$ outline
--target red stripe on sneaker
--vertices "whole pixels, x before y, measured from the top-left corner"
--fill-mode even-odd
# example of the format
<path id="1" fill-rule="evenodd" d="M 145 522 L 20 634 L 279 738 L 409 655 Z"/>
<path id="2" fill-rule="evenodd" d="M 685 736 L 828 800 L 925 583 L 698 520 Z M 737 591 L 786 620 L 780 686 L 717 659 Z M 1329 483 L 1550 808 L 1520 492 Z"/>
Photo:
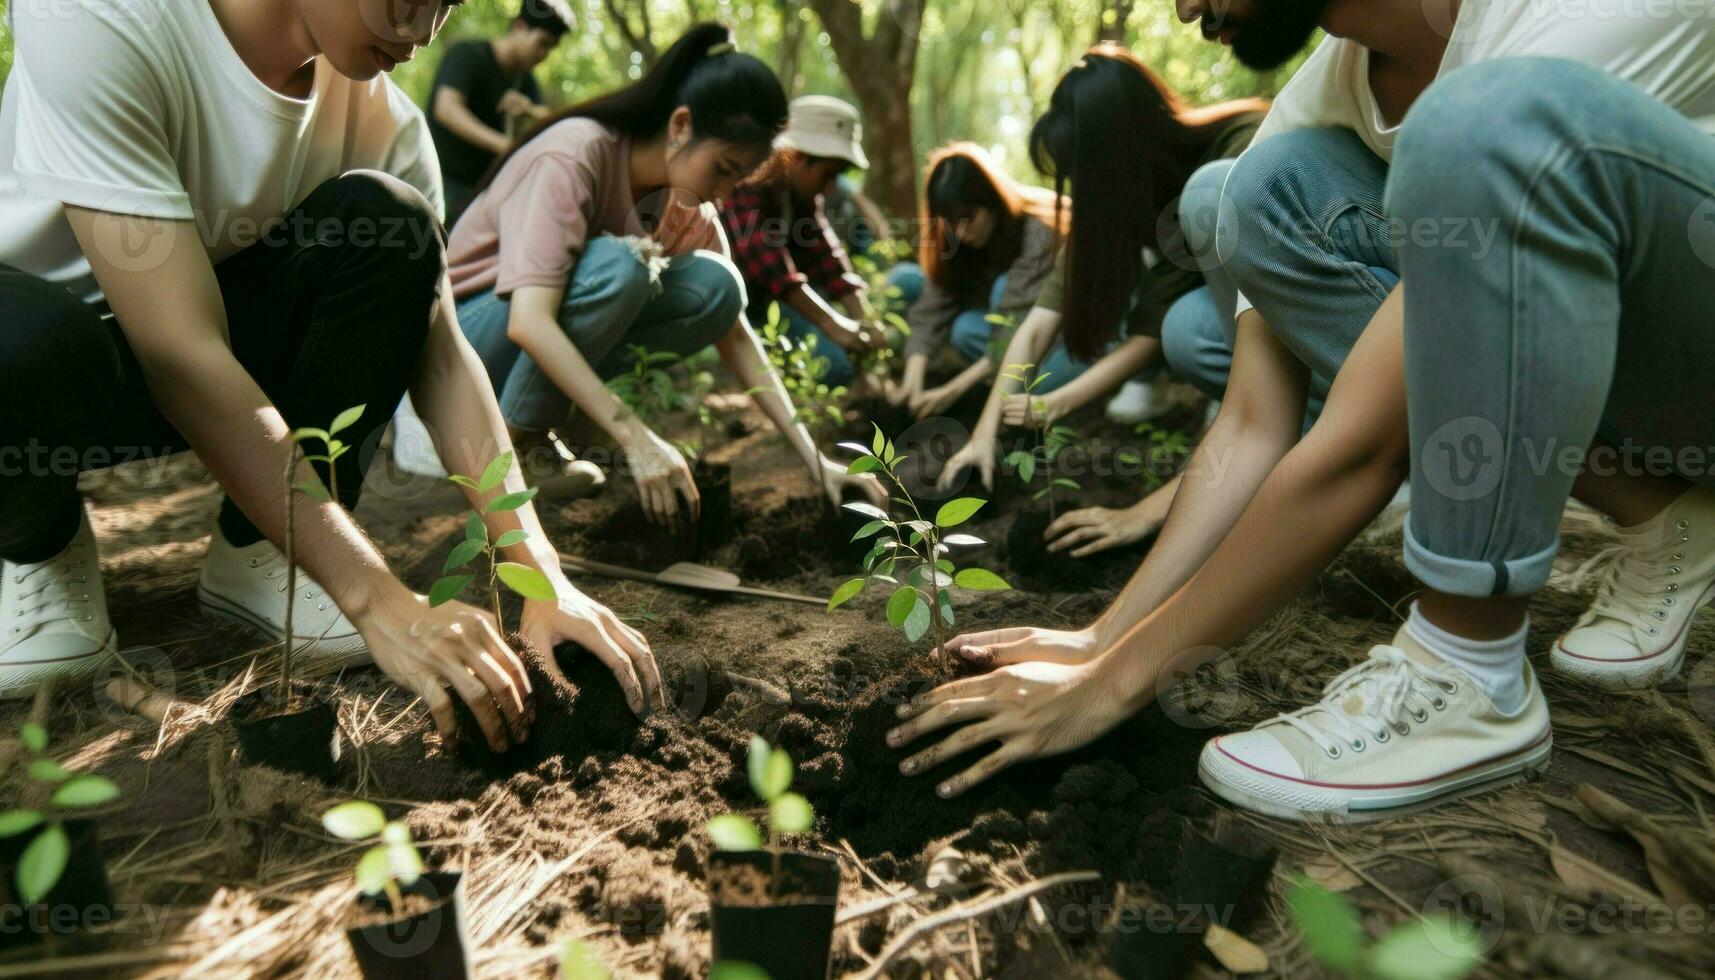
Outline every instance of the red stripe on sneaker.
<path id="1" fill-rule="evenodd" d="M 1392 783 L 1370 784 L 1348 784 L 1323 782 L 1288 776 L 1261 768 L 1235 756 L 1223 748 L 1220 737 L 1214 741 L 1214 746 L 1219 752 L 1239 765 L 1270 777 L 1305 785 L 1323 788 L 1351 790 L 1388 789 L 1417 786 L 1437 781 L 1466 771 L 1529 752 L 1551 737 L 1553 728 L 1548 728 L 1537 739 L 1518 750 L 1486 759 L 1421 780 Z"/>

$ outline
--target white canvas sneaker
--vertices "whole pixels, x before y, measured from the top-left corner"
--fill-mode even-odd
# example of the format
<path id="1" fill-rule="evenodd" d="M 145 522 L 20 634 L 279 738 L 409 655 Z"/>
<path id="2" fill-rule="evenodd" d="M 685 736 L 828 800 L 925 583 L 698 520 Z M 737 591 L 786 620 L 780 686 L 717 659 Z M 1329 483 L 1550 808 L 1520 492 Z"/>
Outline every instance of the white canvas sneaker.
<path id="1" fill-rule="evenodd" d="M 1428 652 L 1402 629 L 1391 644 L 1372 648 L 1369 659 L 1329 682 L 1321 702 L 1267 721 L 1248 731 L 1214 738 L 1203 747 L 1198 776 L 1212 792 L 1241 807 L 1287 819 L 1357 822 L 1409 811 L 1472 792 L 1547 766 L 1552 744 L 1547 706 L 1528 664 L 1523 665 L 1528 692 L 1526 706 L 1513 718 L 1500 714 L 1472 678 Z"/>
<path id="2" fill-rule="evenodd" d="M 1160 416 L 1171 404 L 1167 394 L 1165 377 L 1160 377 L 1150 382 L 1134 379 L 1126 381 L 1106 405 L 1105 414 L 1111 421 L 1122 424 L 1138 424 Z"/>
<path id="3" fill-rule="evenodd" d="M 1633 528 L 1620 528 L 1621 542 L 1599 553 L 1579 570 L 1576 577 L 1595 576 L 1597 583 L 1595 602 L 1550 651 L 1553 668 L 1609 690 L 1645 689 L 1676 674 L 1683 662 L 1690 626 L 1698 610 L 1715 598 L 1715 492 L 1694 487 L 1649 522 Z"/>
<path id="4" fill-rule="evenodd" d="M 216 523 L 199 579 L 198 598 L 204 611 L 260 632 L 272 643 L 282 642 L 285 635 L 287 568 L 283 554 L 265 539 L 241 548 L 229 543 Z M 296 597 L 293 610 L 294 657 L 304 658 L 301 662 L 328 669 L 370 662 L 365 641 L 327 593 L 300 567 L 296 580 Z"/>
<path id="5" fill-rule="evenodd" d="M 427 427 L 416 413 L 408 394 L 396 410 L 393 419 L 390 452 L 394 466 L 406 475 L 446 479 L 448 474 L 441 462 Z"/>
<path id="6" fill-rule="evenodd" d="M 44 680 L 64 681 L 85 676 L 108 664 L 117 652 L 117 640 L 107 612 L 95 537 L 86 510 L 74 539 L 61 554 L 45 562 L 30 564 L 0 562 L 0 698 L 29 697 Z"/>

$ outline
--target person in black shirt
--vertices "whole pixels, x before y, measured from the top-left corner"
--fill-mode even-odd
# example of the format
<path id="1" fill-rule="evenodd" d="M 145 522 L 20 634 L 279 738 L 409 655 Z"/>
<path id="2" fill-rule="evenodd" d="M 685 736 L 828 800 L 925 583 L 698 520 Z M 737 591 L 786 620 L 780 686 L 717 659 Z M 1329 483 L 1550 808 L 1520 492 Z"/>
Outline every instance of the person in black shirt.
<path id="1" fill-rule="evenodd" d="M 519 119 L 527 126 L 547 113 L 531 70 L 550 54 L 566 32 L 568 23 L 545 0 L 527 0 L 505 35 L 491 40 L 470 40 L 451 47 L 438 68 L 427 106 L 430 132 L 441 163 L 448 217 L 457 216 L 494 159 L 510 146 L 509 123 Z"/>

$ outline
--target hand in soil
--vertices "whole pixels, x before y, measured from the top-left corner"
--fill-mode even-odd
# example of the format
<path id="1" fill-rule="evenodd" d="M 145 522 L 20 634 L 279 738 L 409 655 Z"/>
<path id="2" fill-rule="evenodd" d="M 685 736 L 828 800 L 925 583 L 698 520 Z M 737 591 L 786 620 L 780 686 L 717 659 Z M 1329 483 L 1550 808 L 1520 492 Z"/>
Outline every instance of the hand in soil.
<path id="1" fill-rule="evenodd" d="M 929 418 L 943 414 L 963 396 L 970 386 L 961 386 L 950 382 L 940 386 L 924 390 L 910 398 L 910 408 L 914 416 L 919 419 Z"/>
<path id="2" fill-rule="evenodd" d="M 628 465 L 636 482 L 644 513 L 650 522 L 666 526 L 677 534 L 681 495 L 685 502 L 688 519 L 694 524 L 700 516 L 700 497 L 685 458 L 679 451 L 646 426 L 635 424 L 624 447 Z"/>
<path id="3" fill-rule="evenodd" d="M 447 687 L 451 687 L 471 709 L 490 746 L 497 752 L 528 738 L 527 708 L 532 692 L 521 660 L 505 643 L 491 615 L 456 600 L 431 608 L 426 597 L 405 592 L 401 598 L 384 600 L 354 619 L 378 668 L 423 699 L 443 737 L 452 738 L 458 729 Z"/>
<path id="4" fill-rule="evenodd" d="M 832 505 L 836 510 L 847 500 L 861 499 L 875 506 L 885 508 L 888 502 L 887 492 L 874 475 L 867 474 L 855 476 L 848 474 L 846 466 L 823 457 L 817 462 L 821 470 L 822 484 Z"/>
<path id="5" fill-rule="evenodd" d="M 556 602 L 526 601 L 518 631 L 538 650 L 551 651 L 564 642 L 575 642 L 596 656 L 616 678 L 633 713 L 642 718 L 668 706 L 659 668 L 649 645 L 642 634 L 623 622 L 608 608 L 585 595 L 561 576 L 555 583 Z M 544 658 L 544 669 L 558 673 L 559 669 L 552 656 Z"/>
<path id="6" fill-rule="evenodd" d="M 978 433 L 973 435 L 970 441 L 950 458 L 944 466 L 937 481 L 937 490 L 944 492 L 952 492 L 956 489 L 954 483 L 965 471 L 975 467 L 985 490 L 992 490 L 997 451 L 996 440 Z"/>
<path id="7" fill-rule="evenodd" d="M 1048 549 L 1051 553 L 1070 549 L 1073 557 L 1084 557 L 1103 551 L 1132 544 L 1156 534 L 1164 523 L 1173 498 L 1169 495 L 1151 494 L 1135 505 L 1121 509 L 1098 507 L 1086 508 L 1063 514 L 1048 527 L 1045 537 L 1049 540 Z"/>
<path id="8" fill-rule="evenodd" d="M 897 709 L 904 723 L 889 731 L 887 742 L 897 749 L 950 725 L 964 726 L 929 748 L 906 759 L 899 768 L 906 776 L 933 770 L 947 760 L 990 743 L 1001 743 L 981 760 L 935 788 L 940 797 L 953 798 L 1019 762 L 1073 751 L 1109 732 L 1131 714 L 1090 664 L 1075 665 L 1033 661 L 1004 666 L 989 674 L 948 682 Z"/>
<path id="9" fill-rule="evenodd" d="M 1100 652 L 1097 637 L 1093 629 L 1067 631 L 1030 627 L 1013 627 L 960 635 L 947 642 L 943 649 L 950 659 L 961 669 L 973 672 L 987 672 L 1001 666 L 1032 661 L 1042 661 L 1072 665 L 1085 663 L 1095 658 Z"/>

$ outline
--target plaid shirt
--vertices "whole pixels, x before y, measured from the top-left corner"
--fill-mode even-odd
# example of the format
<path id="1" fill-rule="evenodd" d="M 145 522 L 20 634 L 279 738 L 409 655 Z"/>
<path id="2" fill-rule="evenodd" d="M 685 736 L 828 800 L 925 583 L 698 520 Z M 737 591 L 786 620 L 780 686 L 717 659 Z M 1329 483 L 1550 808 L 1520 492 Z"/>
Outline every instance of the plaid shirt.
<path id="1" fill-rule="evenodd" d="M 787 189 L 750 185 L 739 187 L 726 202 L 722 214 L 730 242 L 733 260 L 744 276 L 753 306 L 764 306 L 768 301 L 781 299 L 797 287 L 808 286 L 831 302 L 865 286 L 855 273 L 823 211 L 819 196 L 809 214 L 794 219 Z"/>

